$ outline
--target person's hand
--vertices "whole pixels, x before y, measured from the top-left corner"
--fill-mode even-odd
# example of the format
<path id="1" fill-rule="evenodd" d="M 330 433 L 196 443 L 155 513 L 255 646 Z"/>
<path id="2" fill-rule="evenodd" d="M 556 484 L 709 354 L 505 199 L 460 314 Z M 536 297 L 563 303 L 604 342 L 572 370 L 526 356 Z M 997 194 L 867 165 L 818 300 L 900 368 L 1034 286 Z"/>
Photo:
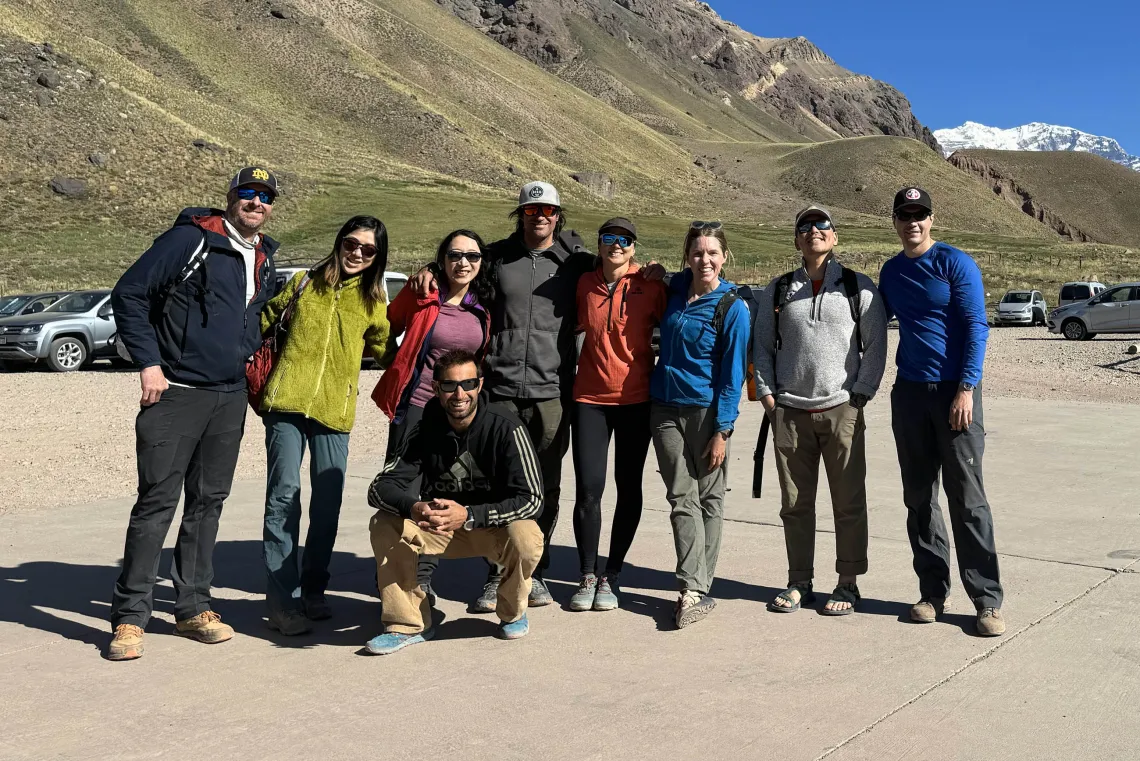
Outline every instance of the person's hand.
<path id="1" fill-rule="evenodd" d="M 774 412 L 776 405 L 774 395 L 769 394 L 759 399 L 765 411 L 769 415 Z"/>
<path id="2" fill-rule="evenodd" d="M 142 369 L 140 373 L 141 393 L 141 406 L 145 407 L 153 405 L 159 401 L 163 393 L 169 388 L 169 384 L 164 375 L 161 366 L 151 366 Z"/>
<path id="3" fill-rule="evenodd" d="M 428 519 L 435 534 L 450 534 L 462 527 L 468 518 L 468 512 L 466 507 L 450 499 L 436 499 L 431 500 L 431 513 Z"/>
<path id="4" fill-rule="evenodd" d="M 437 290 L 437 282 L 435 276 L 428 267 L 424 267 L 417 272 L 408 282 L 407 287 L 411 288 L 419 298 L 425 298 L 429 296 Z"/>
<path id="5" fill-rule="evenodd" d="M 410 513 L 411 519 L 419 528 L 428 529 L 432 527 L 428 520 L 432 512 L 431 504 L 427 502 L 421 501 L 413 504 Z"/>
<path id="6" fill-rule="evenodd" d="M 865 394 L 859 393 L 851 393 L 849 402 L 851 406 L 857 409 L 863 409 L 869 401 L 869 397 Z"/>
<path id="7" fill-rule="evenodd" d="M 653 259 L 642 268 L 641 273 L 646 280 L 653 281 L 662 281 L 668 272 L 665 268 Z"/>
<path id="8" fill-rule="evenodd" d="M 702 456 L 708 459 L 709 465 L 709 473 L 713 472 L 722 465 L 725 459 L 727 438 L 724 432 L 718 432 L 713 435 L 706 447 Z"/>
<path id="9" fill-rule="evenodd" d="M 959 388 L 951 406 L 949 420 L 951 430 L 958 431 L 966 431 L 972 423 L 973 415 L 973 392 Z"/>

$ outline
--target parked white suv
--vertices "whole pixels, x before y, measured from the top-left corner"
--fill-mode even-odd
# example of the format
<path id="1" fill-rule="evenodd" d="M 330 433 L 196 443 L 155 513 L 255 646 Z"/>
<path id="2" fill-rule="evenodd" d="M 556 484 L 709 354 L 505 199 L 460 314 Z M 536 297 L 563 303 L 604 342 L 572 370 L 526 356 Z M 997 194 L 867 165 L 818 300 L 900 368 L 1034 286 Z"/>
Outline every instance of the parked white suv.
<path id="1" fill-rule="evenodd" d="M 1099 333 L 1140 333 L 1140 283 L 1128 283 L 1111 287 L 1086 301 L 1061 307 L 1052 311 L 1047 318 L 1049 332 L 1062 334 L 1068 340 L 1089 340 Z"/>
<path id="2" fill-rule="evenodd" d="M 1026 325 L 1030 326 L 1045 325 L 1048 309 L 1044 298 L 1040 292 L 1035 290 L 1011 290 L 1006 293 L 998 304 L 994 314 L 993 321 L 995 325 Z"/>
<path id="3" fill-rule="evenodd" d="M 1096 281 L 1079 281 L 1064 283 L 1059 291 L 1058 308 L 1070 304 L 1086 301 L 1104 291 L 1106 286 Z"/>

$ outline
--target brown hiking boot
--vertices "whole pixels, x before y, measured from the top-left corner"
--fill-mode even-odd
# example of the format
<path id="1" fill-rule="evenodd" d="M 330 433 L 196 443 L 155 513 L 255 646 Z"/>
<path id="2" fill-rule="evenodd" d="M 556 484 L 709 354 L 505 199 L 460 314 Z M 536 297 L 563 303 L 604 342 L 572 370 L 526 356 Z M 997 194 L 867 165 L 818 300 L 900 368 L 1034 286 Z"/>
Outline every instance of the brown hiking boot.
<path id="1" fill-rule="evenodd" d="M 114 633 L 106 654 L 106 659 L 114 661 L 139 659 L 143 653 L 143 629 L 135 625 L 127 624 L 121 624 L 115 627 Z"/>
<path id="2" fill-rule="evenodd" d="M 910 613 L 911 620 L 918 623 L 932 623 L 936 621 L 938 616 L 942 615 L 948 606 L 948 602 L 947 598 L 922 598 L 919 602 L 912 606 Z"/>
<path id="3" fill-rule="evenodd" d="M 176 623 L 176 634 L 195 639 L 201 642 L 212 644 L 227 641 L 235 635 L 232 627 L 222 623 L 220 615 L 213 611 L 206 611 L 194 617 Z"/>
<path id="4" fill-rule="evenodd" d="M 987 607 L 980 610 L 977 616 L 976 623 L 977 634 L 980 636 L 999 636 L 1005 633 L 1006 627 L 1000 608 Z"/>

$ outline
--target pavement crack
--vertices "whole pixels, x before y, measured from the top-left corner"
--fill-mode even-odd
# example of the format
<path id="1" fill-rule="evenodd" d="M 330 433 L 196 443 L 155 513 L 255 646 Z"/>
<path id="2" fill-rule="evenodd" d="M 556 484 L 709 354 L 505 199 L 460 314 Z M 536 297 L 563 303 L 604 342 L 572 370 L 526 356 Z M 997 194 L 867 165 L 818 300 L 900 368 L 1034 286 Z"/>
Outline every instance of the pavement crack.
<path id="1" fill-rule="evenodd" d="M 905 709 L 973 667 L 986 660 L 1000 649 L 1015 641 L 1037 626 L 1077 603 L 1128 570 L 1131 565 L 1135 565 L 1135 560 L 1129 566 L 1119 571 L 1112 569 L 1110 575 L 1069 600 L 1057 606 L 1022 628 L 1010 635 L 1002 637 L 995 645 L 969 659 L 961 666 L 942 679 L 929 686 L 907 701 L 897 706 L 836 745 L 823 752 L 813 761 L 821 761 L 830 756 L 871 731 Z"/>

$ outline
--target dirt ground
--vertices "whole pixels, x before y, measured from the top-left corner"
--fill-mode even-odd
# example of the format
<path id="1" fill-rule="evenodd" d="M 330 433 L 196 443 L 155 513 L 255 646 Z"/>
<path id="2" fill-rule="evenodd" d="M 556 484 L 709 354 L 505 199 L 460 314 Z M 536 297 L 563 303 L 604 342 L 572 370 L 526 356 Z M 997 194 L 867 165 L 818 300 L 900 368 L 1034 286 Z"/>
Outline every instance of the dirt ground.
<path id="1" fill-rule="evenodd" d="M 40 369 L 0 373 L 0 398 L 6 402 L 7 418 L 0 446 L 0 513 L 41 509 L 131 495 L 136 487 L 133 424 L 139 397 L 137 373 L 113 370 L 103 362 L 81 373 L 59 374 Z M 1101 336 L 1089 342 L 1068 342 L 1039 328 L 993 328 L 986 360 L 984 390 L 990 395 L 1105 403 L 1140 404 L 1140 356 L 1125 353 L 1137 337 Z M 377 371 L 363 371 L 356 427 L 350 441 L 350 463 L 380 468 L 386 444 L 387 421 L 368 396 L 380 376 Z M 262 478 L 266 470 L 261 419 L 250 414 L 236 479 Z M 882 389 L 888 389 L 894 374 L 891 362 Z M 898 333 L 890 332 L 893 347 Z"/>

